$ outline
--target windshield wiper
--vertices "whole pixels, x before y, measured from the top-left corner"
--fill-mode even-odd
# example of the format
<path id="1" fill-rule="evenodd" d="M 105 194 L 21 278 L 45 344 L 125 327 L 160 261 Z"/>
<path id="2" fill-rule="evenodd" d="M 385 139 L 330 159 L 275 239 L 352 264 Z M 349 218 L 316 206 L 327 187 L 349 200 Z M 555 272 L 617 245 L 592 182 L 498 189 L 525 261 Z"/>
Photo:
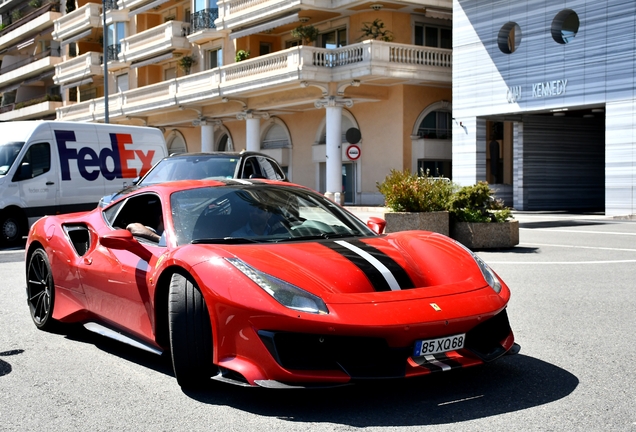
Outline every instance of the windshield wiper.
<path id="1" fill-rule="evenodd" d="M 258 239 L 242 237 L 225 237 L 223 238 L 207 238 L 195 239 L 191 241 L 191 244 L 230 244 L 253 243 L 260 243 L 264 241 Z"/>

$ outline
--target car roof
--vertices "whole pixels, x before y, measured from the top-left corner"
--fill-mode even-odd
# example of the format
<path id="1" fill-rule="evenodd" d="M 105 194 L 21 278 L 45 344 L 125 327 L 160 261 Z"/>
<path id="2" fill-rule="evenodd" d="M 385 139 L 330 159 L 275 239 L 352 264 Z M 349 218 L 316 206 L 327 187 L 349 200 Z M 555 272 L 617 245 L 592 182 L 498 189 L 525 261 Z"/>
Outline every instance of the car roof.
<path id="1" fill-rule="evenodd" d="M 174 153 L 169 156 L 169 158 L 185 158 L 206 156 L 207 157 L 237 157 L 256 156 L 260 156 L 264 157 L 271 158 L 271 157 L 263 153 L 252 151 L 241 151 L 239 152 L 196 152 L 178 153 Z"/>

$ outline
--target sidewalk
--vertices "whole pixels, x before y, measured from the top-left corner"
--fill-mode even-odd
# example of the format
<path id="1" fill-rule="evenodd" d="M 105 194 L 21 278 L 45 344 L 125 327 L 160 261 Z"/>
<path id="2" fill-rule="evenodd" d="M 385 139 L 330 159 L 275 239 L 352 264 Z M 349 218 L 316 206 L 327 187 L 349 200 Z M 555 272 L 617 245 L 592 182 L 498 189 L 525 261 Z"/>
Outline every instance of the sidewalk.
<path id="1" fill-rule="evenodd" d="M 607 216 L 602 213 L 575 213 L 560 211 L 551 212 L 543 211 L 513 211 L 513 215 L 516 220 L 519 220 L 520 224 L 536 222 L 555 222 L 569 220 L 631 220 L 636 221 L 636 215 L 612 216 Z M 365 222 L 371 217 L 377 217 L 384 218 L 384 213 L 390 211 L 385 207 L 344 206 L 344 207 L 360 219 Z"/>

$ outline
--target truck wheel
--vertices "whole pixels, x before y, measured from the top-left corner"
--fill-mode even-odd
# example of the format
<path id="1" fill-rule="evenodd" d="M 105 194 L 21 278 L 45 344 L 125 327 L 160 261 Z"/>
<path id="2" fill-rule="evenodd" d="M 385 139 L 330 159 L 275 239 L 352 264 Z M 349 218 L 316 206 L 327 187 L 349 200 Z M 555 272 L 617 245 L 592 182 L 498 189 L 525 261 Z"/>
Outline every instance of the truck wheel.
<path id="1" fill-rule="evenodd" d="M 24 228 L 26 225 L 24 218 L 18 211 L 9 210 L 4 212 L 0 216 L 0 244 L 7 246 L 11 246 L 16 244 L 22 239 Z"/>

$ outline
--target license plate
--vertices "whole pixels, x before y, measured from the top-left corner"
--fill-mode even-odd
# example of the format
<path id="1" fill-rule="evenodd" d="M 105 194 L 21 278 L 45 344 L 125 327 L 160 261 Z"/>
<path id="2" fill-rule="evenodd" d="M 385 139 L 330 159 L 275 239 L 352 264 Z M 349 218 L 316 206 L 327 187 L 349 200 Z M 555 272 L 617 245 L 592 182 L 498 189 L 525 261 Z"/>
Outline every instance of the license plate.
<path id="1" fill-rule="evenodd" d="M 425 340 L 415 341 L 414 357 L 437 354 L 460 349 L 464 347 L 465 339 L 465 334 L 451 336 L 442 338 Z"/>

